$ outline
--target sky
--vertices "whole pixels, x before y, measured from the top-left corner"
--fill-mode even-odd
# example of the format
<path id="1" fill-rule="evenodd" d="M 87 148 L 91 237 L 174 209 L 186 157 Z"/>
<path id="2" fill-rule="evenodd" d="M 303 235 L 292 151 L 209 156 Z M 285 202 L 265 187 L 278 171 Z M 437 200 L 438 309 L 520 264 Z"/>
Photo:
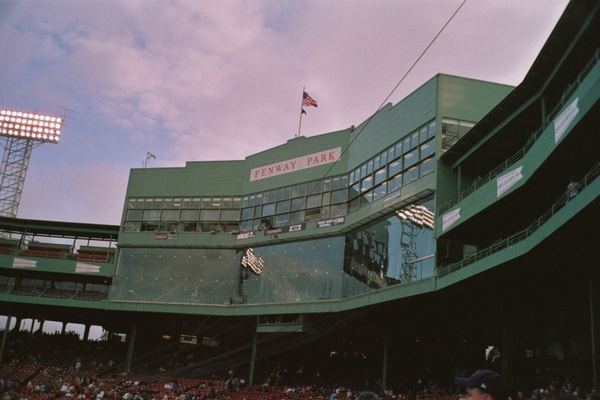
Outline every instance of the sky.
<path id="1" fill-rule="evenodd" d="M 33 149 L 17 215 L 21 218 L 119 225 L 131 168 L 183 167 L 187 161 L 238 160 L 284 143 L 298 135 L 303 87 L 318 103 L 318 108 L 308 107 L 302 119 L 301 136 L 313 136 L 361 124 L 385 102 L 397 103 L 439 72 L 517 86 L 522 81 L 569 1 L 563 0 L 443 0 L 92 0 L 0 0 L 0 109 L 65 116 L 60 144 L 43 143 Z M 410 69 L 459 7 L 461 8 L 416 65 Z"/>

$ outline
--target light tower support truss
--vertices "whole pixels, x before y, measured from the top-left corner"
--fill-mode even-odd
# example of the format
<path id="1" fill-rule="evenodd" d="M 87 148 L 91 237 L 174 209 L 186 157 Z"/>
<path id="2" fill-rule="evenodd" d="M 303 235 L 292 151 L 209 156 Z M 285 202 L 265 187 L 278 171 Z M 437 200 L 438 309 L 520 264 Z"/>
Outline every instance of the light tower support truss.
<path id="1" fill-rule="evenodd" d="M 13 137 L 5 138 L 4 151 L 2 162 L 0 166 L 0 216 L 16 217 L 27 172 L 30 156 L 35 143 L 31 141 Z"/>

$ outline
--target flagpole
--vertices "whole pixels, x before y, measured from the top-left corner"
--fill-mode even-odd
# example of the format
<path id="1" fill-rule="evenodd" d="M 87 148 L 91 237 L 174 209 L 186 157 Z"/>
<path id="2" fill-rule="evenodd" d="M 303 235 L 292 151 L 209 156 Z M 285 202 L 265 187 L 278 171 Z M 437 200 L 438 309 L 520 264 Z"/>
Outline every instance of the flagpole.
<path id="1" fill-rule="evenodd" d="M 301 99 L 301 109 L 299 123 L 298 133 L 296 136 L 296 137 L 300 137 L 301 127 L 302 121 L 302 117 L 304 113 L 303 110 L 303 103 L 305 88 L 305 86 L 303 86 L 303 93 Z"/>

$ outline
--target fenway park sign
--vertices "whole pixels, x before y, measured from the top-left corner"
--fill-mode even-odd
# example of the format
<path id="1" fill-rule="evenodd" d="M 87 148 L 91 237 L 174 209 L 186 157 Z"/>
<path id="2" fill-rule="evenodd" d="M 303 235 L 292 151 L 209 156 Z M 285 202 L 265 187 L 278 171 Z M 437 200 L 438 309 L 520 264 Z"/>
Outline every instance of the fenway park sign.
<path id="1" fill-rule="evenodd" d="M 341 157 L 341 147 L 331 149 L 291 159 L 268 165 L 255 168 L 250 171 L 250 181 L 254 181 L 272 177 L 323 165 L 335 162 Z"/>

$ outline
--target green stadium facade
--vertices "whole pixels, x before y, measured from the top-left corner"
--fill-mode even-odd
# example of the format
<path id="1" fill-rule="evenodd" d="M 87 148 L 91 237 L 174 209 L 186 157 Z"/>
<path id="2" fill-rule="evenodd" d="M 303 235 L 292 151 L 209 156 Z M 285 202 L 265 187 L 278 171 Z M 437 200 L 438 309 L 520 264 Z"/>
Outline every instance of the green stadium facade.
<path id="1" fill-rule="evenodd" d="M 570 2 L 521 85 L 514 87 L 444 74 L 436 75 L 399 103 L 386 105 L 358 126 L 310 137 L 300 136 L 240 161 L 189 161 L 184 167 L 132 169 L 120 226 L 0 218 L 0 314 L 13 318 L 94 324 L 127 338 L 122 369 L 131 370 L 149 363 L 134 356 L 145 343 L 177 343 L 180 352 L 198 352 L 197 362 L 179 365 L 170 372 L 177 375 L 211 372 L 245 365 L 251 382 L 264 360 L 281 360 L 292 368 L 320 364 L 324 375 L 340 380 L 345 369 L 380 379 L 383 388 L 400 384 L 409 388 L 427 373 L 442 381 L 452 377 L 456 369 L 493 368 L 519 384 L 568 374 L 593 387 L 597 381 L 596 362 L 600 243 L 598 231 L 600 88 L 600 24 L 597 1 Z"/>

